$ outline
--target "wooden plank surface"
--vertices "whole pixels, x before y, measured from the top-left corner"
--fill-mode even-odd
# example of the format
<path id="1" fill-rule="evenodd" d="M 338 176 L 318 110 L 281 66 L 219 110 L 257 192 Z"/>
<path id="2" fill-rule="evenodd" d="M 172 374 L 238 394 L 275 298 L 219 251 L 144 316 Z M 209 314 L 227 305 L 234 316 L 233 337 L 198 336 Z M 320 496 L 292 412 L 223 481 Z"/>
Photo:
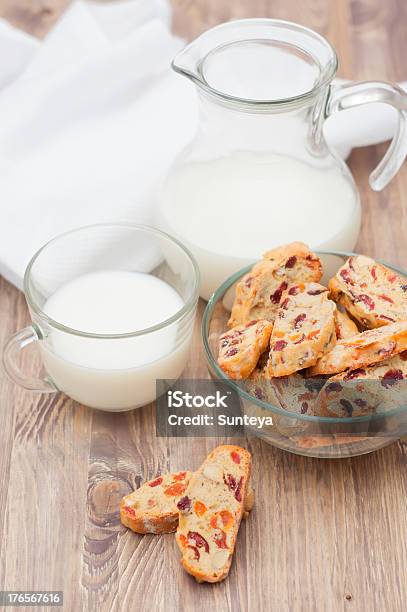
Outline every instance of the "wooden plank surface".
<path id="1" fill-rule="evenodd" d="M 240 531 L 236 556 L 229 578 L 221 585 L 198 585 L 181 570 L 173 537 L 136 536 L 120 527 L 117 510 L 119 498 L 142 480 L 163 469 L 196 468 L 208 450 L 217 445 L 215 439 L 188 439 L 166 440 L 155 437 L 152 405 L 131 413 L 111 415 L 84 408 L 62 396 L 35 396 L 12 385 L 0 370 L 1 443 L 0 464 L 0 532 L 1 536 L 0 589 L 34 589 L 65 590 L 65 610 L 114 611 L 137 609 L 166 611 L 189 610 L 308 612 L 366 611 L 401 612 L 407 603 L 406 441 L 402 441 L 371 455 L 344 460 L 314 460 L 286 454 L 251 437 L 244 442 L 253 453 L 257 504 L 252 516 Z M 303 0 L 299 3 L 282 0 L 174 0 L 174 31 L 190 38 L 216 23 L 233 17 L 266 16 L 295 20 L 314 28 L 329 38 L 339 53 L 342 75 L 354 79 L 406 79 L 407 9 L 403 0 Z M 384 192 L 378 195 L 369 190 L 366 176 L 385 150 L 383 145 L 354 151 L 349 162 L 361 192 L 364 216 L 358 249 L 407 267 L 406 233 L 407 225 L 407 166 Z M 34 35 L 44 36 L 69 0 L 0 0 L 0 15 Z M 22 294 L 0 279 L 0 342 L 29 321 Z M 206 376 L 200 348 L 198 323 L 187 375 Z"/>

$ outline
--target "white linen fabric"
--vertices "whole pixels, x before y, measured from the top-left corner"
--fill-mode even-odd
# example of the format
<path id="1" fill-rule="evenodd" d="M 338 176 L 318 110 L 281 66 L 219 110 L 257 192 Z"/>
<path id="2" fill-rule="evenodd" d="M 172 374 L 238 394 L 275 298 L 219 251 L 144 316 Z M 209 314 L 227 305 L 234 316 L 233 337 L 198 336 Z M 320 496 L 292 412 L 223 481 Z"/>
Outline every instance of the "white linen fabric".
<path id="1" fill-rule="evenodd" d="M 26 264 L 36 250 L 55 235 L 81 225 L 110 221 L 152 223 L 154 202 L 158 185 L 175 157 L 191 138 L 197 124 L 196 96 L 192 85 L 171 71 L 169 62 L 184 43 L 169 32 L 170 12 L 166 0 L 127 0 L 110 4 L 99 4 L 77 0 L 72 3 L 46 38 L 39 41 L 0 20 L 0 273 L 21 289 Z M 352 147 L 387 140 L 394 130 L 394 118 L 391 110 L 373 105 L 368 109 L 353 109 L 327 121 L 327 136 L 330 142 L 345 158 Z"/>

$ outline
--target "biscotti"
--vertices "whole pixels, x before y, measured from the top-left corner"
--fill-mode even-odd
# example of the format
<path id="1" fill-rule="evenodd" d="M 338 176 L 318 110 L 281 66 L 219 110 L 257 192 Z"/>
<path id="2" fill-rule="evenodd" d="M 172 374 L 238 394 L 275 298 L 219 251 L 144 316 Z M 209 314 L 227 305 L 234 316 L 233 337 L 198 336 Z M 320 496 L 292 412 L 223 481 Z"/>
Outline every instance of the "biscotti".
<path id="1" fill-rule="evenodd" d="M 402 321 L 375 329 L 366 331 L 344 340 L 339 340 L 333 349 L 321 357 L 318 361 L 309 371 L 309 375 L 329 374 L 333 374 L 349 370 L 353 370 L 386 360 L 406 350 L 407 348 L 407 321 Z"/>
<path id="2" fill-rule="evenodd" d="M 264 352 L 268 345 L 273 325 L 264 319 L 259 321 L 252 321 L 247 324 L 238 326 L 220 336 L 219 343 L 219 348 L 218 363 L 222 370 L 232 379 L 244 379 L 248 377 L 255 368 L 259 359 L 260 355 Z"/>
<path id="3" fill-rule="evenodd" d="M 200 582 L 218 582 L 224 579 L 229 571 L 241 520 L 245 512 L 245 503 L 248 492 L 251 466 L 251 456 L 248 451 L 237 446 L 225 445 L 218 447 L 210 453 L 202 465 L 192 477 L 183 497 L 177 502 L 180 513 L 176 538 L 182 557 L 181 562 L 185 570 Z"/>
<path id="4" fill-rule="evenodd" d="M 256 367 L 247 379 L 246 381 L 245 388 L 249 393 L 258 399 L 279 407 L 280 407 L 280 400 L 275 387 L 275 379 L 270 378 L 267 369 L 268 356 L 269 352 L 265 351 L 261 356 Z"/>
<path id="5" fill-rule="evenodd" d="M 153 533 L 157 534 L 174 532 L 177 528 L 179 512 L 176 504 L 184 494 L 192 474 L 189 470 L 175 473 L 167 473 L 145 483 L 136 490 L 123 498 L 120 507 L 120 515 L 122 524 L 139 534 Z"/>
<path id="6" fill-rule="evenodd" d="M 281 407 L 287 411 L 287 415 L 283 415 L 276 413 L 273 414 L 273 422 L 278 431 L 284 436 L 293 437 L 307 430 L 309 426 L 309 422 L 300 418 L 297 420 L 293 414 L 312 416 L 314 415 L 314 403 L 318 396 L 318 386 L 314 382 L 308 380 L 298 373 L 288 376 L 272 379 L 274 388 L 280 402 Z"/>
<path id="7" fill-rule="evenodd" d="M 407 278 L 399 276 L 393 271 L 365 256 L 361 255 L 350 257 L 329 282 L 329 288 L 333 299 L 344 306 L 354 318 L 366 328 L 372 329 L 403 320 L 407 320 Z"/>
<path id="8" fill-rule="evenodd" d="M 328 292 L 326 288 L 316 283 L 306 284 L 303 291 L 294 296 L 287 296 L 282 303 L 273 327 L 270 342 L 270 353 L 267 367 L 270 377 L 278 377 L 285 376 L 314 365 L 323 354 L 332 349 L 336 342 L 335 320 L 334 315 L 336 308 L 335 303 L 328 299 Z"/>
<path id="9" fill-rule="evenodd" d="M 407 353 L 403 353 L 383 362 L 334 375 L 328 379 L 319 394 L 315 406 L 315 413 L 319 416 L 348 417 L 361 416 L 375 412 L 384 412 L 407 404 Z"/>
<path id="10" fill-rule="evenodd" d="M 298 287 L 292 286 L 312 282 L 318 282 L 322 275 L 322 265 L 320 259 L 314 254 L 309 249 L 304 243 L 296 242 L 271 250 L 264 254 L 263 259 L 254 265 L 251 271 L 244 276 L 236 287 L 236 294 L 228 326 L 232 327 L 243 324 L 255 319 L 266 319 L 273 322 L 275 318 L 284 293 L 291 290 L 297 291 Z"/>
<path id="11" fill-rule="evenodd" d="M 338 339 L 345 339 L 353 336 L 359 333 L 359 329 L 353 320 L 349 316 L 342 306 L 338 304 L 335 313 L 335 324 L 336 334 Z"/>

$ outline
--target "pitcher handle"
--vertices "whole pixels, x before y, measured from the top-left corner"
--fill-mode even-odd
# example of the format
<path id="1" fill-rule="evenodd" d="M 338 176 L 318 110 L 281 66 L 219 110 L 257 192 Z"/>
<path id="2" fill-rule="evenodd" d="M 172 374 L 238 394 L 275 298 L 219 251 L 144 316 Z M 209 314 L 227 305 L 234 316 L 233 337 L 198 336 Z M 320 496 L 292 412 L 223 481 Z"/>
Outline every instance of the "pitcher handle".
<path id="1" fill-rule="evenodd" d="M 369 184 L 373 190 L 380 191 L 387 185 L 396 174 L 405 160 L 407 153 L 407 95 L 400 87 L 383 82 L 361 82 L 361 83 L 338 86 L 332 85 L 328 98 L 325 112 L 328 117 L 339 111 L 370 103 L 385 103 L 395 108 L 398 114 L 398 121 L 396 131 L 390 144 L 383 158 L 369 176 Z"/>
<path id="2" fill-rule="evenodd" d="M 25 389 L 43 393 L 55 393 L 57 389 L 50 379 L 46 378 L 42 379 L 27 376 L 23 373 L 18 364 L 18 355 L 25 347 L 35 342 L 40 341 L 42 337 L 39 331 L 33 326 L 29 326 L 12 335 L 3 347 L 3 363 L 5 371 L 11 380 Z"/>

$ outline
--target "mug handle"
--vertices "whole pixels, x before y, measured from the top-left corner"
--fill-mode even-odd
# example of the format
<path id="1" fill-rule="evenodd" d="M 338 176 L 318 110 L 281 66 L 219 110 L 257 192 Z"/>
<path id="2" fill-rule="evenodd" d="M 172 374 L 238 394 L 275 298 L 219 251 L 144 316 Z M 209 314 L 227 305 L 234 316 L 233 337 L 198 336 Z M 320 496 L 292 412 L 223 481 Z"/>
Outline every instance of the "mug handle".
<path id="1" fill-rule="evenodd" d="M 29 326 L 12 335 L 3 347 L 3 363 L 5 371 L 11 380 L 25 389 L 43 393 L 54 393 L 59 391 L 49 378 L 40 378 L 28 377 L 23 373 L 18 365 L 18 355 L 25 347 L 40 340 L 42 336 L 39 331 L 33 326 Z"/>
<path id="2" fill-rule="evenodd" d="M 380 191 L 387 185 L 396 174 L 405 160 L 407 153 L 407 95 L 400 87 L 383 82 L 362 82 L 357 84 L 337 85 L 332 85 L 329 93 L 325 111 L 325 119 L 339 111 L 371 103 L 385 103 L 395 108 L 398 114 L 398 122 L 395 134 L 383 158 L 369 176 L 369 184 L 373 190 Z"/>

